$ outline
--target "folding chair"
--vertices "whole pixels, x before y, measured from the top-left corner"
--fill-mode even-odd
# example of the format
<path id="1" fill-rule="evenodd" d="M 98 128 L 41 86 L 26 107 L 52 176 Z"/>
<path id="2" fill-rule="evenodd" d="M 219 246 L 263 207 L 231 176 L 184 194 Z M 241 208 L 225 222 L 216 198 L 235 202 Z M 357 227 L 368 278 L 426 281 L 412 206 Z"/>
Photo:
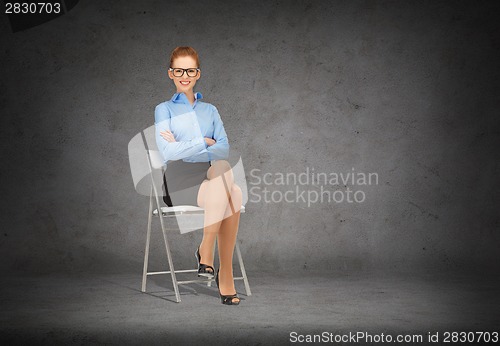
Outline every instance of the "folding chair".
<path id="1" fill-rule="evenodd" d="M 154 125 L 138 134 L 129 142 L 129 158 L 134 185 L 137 192 L 143 195 L 149 196 L 149 203 L 146 242 L 141 292 L 146 292 L 147 276 L 170 273 L 177 302 L 181 302 L 178 284 L 206 283 L 209 287 L 214 279 L 199 279 L 178 281 L 176 273 L 197 273 L 198 269 L 191 269 L 175 270 L 167 234 L 169 230 L 180 230 L 179 224 L 183 224 L 181 233 L 193 230 L 200 229 L 200 222 L 203 218 L 204 210 L 197 206 L 177 206 L 169 207 L 160 205 L 160 195 L 164 196 L 162 187 L 164 173 L 166 168 L 157 147 L 154 133 Z M 153 217 L 158 217 L 163 236 L 169 267 L 169 271 L 162 271 L 148 272 L 148 261 Z M 244 280 L 246 295 L 250 296 L 251 292 L 238 242 L 236 241 L 235 250 L 242 275 L 233 279 L 238 280 Z M 176 219 L 178 227 L 167 229 L 165 219 Z M 191 218 L 197 219 L 198 223 L 189 224 Z M 244 204 L 241 209 L 241 213 L 245 212 Z M 158 211 L 161 210 L 160 217 Z"/>

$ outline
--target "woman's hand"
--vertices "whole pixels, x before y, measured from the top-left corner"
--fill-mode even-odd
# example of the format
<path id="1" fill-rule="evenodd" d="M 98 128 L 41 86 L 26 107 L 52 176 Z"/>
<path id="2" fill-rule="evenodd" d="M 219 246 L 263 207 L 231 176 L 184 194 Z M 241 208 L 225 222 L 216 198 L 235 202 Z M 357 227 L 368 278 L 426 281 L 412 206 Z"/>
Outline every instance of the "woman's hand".
<path id="1" fill-rule="evenodd" d="M 160 131 L 160 135 L 166 140 L 169 142 L 176 142 L 176 141 L 172 132 L 168 130 L 163 130 L 165 131 Z"/>
<path id="2" fill-rule="evenodd" d="M 215 140 L 211 138 L 206 137 L 204 138 L 207 145 L 210 146 L 214 145 L 216 142 Z"/>
<path id="3" fill-rule="evenodd" d="M 160 135 L 166 140 L 169 142 L 176 142 L 176 141 L 172 132 L 168 130 L 163 130 L 165 131 L 160 131 Z M 206 137 L 204 137 L 205 143 L 206 141 L 207 146 L 211 146 L 215 144 L 216 142 L 214 139 Z"/>

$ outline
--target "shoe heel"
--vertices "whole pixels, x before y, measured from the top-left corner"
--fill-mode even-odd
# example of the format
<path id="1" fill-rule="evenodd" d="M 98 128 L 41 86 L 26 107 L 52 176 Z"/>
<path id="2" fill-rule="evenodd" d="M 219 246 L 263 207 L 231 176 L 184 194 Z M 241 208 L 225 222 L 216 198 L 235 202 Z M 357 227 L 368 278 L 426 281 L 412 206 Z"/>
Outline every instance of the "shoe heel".
<path id="1" fill-rule="evenodd" d="M 198 277 L 202 277 L 206 278 L 211 279 L 214 277 L 214 268 L 211 266 L 200 263 L 201 259 L 201 255 L 199 253 L 199 247 L 198 247 L 195 252 L 195 257 L 197 261 L 198 265 Z M 211 273 L 206 270 L 208 268 L 209 268 L 213 271 Z"/>

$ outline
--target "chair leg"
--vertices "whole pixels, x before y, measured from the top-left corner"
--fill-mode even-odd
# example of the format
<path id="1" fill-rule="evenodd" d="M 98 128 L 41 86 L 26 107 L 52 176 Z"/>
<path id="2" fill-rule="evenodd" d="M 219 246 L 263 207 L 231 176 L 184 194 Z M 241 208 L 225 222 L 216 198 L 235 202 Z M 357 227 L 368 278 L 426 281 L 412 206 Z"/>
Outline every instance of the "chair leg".
<path id="1" fill-rule="evenodd" d="M 175 272 L 171 253 L 167 237 L 167 233 L 165 228 L 163 215 L 162 214 L 158 196 L 157 192 L 155 189 L 155 194 L 156 198 L 158 214 L 164 239 L 170 270 L 176 298 L 177 303 L 181 302 L 181 300 L 177 281 Z"/>
<path id="2" fill-rule="evenodd" d="M 245 287 L 246 293 L 247 296 L 251 296 L 251 292 L 248 280 L 242 258 L 239 246 L 238 241 L 236 241 L 236 251 L 238 259 L 240 265 L 240 269 L 242 274 Z"/>
<path id="3" fill-rule="evenodd" d="M 149 251 L 150 247 L 151 225 L 152 221 L 153 201 L 153 194 L 152 196 L 153 190 L 151 186 L 150 198 L 149 209 L 148 213 L 147 234 L 145 250 L 144 262 L 143 271 L 142 286 L 141 291 L 144 292 L 146 291 L 147 274 L 148 266 Z"/>

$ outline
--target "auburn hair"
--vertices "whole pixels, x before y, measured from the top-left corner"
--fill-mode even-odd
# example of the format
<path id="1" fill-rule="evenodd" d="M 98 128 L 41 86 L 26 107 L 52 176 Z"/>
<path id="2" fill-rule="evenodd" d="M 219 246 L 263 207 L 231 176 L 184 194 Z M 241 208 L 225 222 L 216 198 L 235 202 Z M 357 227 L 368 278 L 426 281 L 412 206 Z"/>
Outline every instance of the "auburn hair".
<path id="1" fill-rule="evenodd" d="M 169 67 L 172 67 L 173 61 L 178 57 L 189 56 L 193 57 L 196 62 L 197 66 L 195 67 L 199 68 L 200 67 L 199 58 L 198 54 L 194 48 L 187 46 L 179 46 L 174 49 L 171 54 Z"/>

